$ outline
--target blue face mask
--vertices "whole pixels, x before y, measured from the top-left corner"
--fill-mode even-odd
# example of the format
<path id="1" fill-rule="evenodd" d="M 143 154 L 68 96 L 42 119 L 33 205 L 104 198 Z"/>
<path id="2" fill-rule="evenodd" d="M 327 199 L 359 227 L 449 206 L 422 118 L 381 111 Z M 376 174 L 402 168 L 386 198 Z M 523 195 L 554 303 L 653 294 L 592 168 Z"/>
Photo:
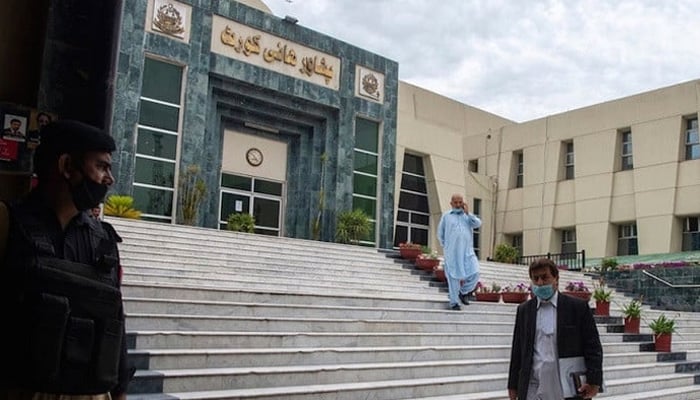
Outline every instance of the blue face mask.
<path id="1" fill-rule="evenodd" d="M 547 285 L 536 286 L 538 285 L 532 285 L 532 290 L 535 296 L 539 298 L 541 300 L 549 300 L 554 294 L 554 289 L 552 283 Z"/>
<path id="2" fill-rule="evenodd" d="M 465 213 L 463 212 L 465 211 L 461 208 L 453 208 L 452 211 L 452 213 L 461 214 Z"/>

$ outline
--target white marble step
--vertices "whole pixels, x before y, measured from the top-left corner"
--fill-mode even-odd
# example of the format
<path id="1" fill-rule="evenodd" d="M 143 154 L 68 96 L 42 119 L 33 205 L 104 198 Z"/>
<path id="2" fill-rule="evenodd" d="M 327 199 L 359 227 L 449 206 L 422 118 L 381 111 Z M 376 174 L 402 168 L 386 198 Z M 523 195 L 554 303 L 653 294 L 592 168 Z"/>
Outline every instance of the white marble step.
<path id="1" fill-rule="evenodd" d="M 126 313 L 186 314 L 207 315 L 211 316 L 224 315 L 248 316 L 253 317 L 283 317 L 292 315 L 296 317 L 309 318 L 321 318 L 341 315 L 346 318 L 365 319 L 416 319 L 425 320 L 464 321 L 464 314 L 448 310 L 429 310 L 413 308 L 365 307 L 318 305 L 313 304 L 305 305 L 244 302 L 210 301 L 179 299 L 168 299 L 140 298 L 124 297 Z M 470 311 L 470 317 L 483 322 L 513 322 L 515 317 L 515 306 L 510 310 L 495 310 L 491 308 L 478 308 L 476 302 Z"/>
<path id="2" fill-rule="evenodd" d="M 371 319 L 355 319 L 338 316 L 332 318 L 263 317 L 231 316 L 190 315 L 162 314 L 152 314 L 130 313 L 126 319 L 127 330 L 152 330 L 156 329 L 171 330 L 185 329 L 190 330 L 221 331 L 240 330 L 269 332 L 274 331 L 352 332 L 389 332 L 393 331 L 416 332 L 482 332 L 486 333 L 497 332 L 512 332 L 512 322 L 493 322 L 473 321 L 467 313 L 463 313 L 463 321 L 438 321 Z"/>
<path id="3" fill-rule="evenodd" d="M 202 369 L 189 369 L 185 364 L 179 369 L 169 369 L 165 370 L 152 367 L 152 371 L 138 373 L 135 379 L 144 378 L 153 375 L 163 379 L 165 392 L 176 392 L 186 390 L 222 390 L 230 388 L 241 389 L 245 388 L 342 383 L 350 375 L 354 381 L 367 382 L 378 380 L 388 380 L 430 378 L 442 377 L 446 368 L 453 375 L 465 375 L 496 374 L 508 369 L 509 358 L 491 358 L 487 359 L 468 359 L 397 362 L 375 362 L 344 364 L 268 366 L 254 368 L 206 366 Z M 636 377 L 652 377 L 659 374 L 674 374 L 674 365 L 666 363 L 653 363 L 634 366 L 611 367 L 604 371 L 607 381 L 622 379 L 632 371 Z"/>

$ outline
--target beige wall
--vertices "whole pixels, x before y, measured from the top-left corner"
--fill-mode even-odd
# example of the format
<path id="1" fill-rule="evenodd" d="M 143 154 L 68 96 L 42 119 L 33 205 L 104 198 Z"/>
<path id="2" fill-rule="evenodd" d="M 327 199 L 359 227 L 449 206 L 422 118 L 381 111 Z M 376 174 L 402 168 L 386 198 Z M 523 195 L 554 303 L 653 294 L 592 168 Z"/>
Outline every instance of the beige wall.
<path id="1" fill-rule="evenodd" d="M 230 130 L 226 130 L 224 134 L 224 142 L 222 166 L 222 172 L 265 178 L 282 182 L 286 181 L 287 151 L 287 145 L 285 142 L 272 140 L 249 134 L 242 133 Z M 258 166 L 252 166 L 246 160 L 246 152 L 251 148 L 257 148 L 263 153 L 263 162 Z"/>
<path id="2" fill-rule="evenodd" d="M 431 214 L 430 247 L 436 250 L 441 250 L 436 237 L 436 230 L 441 214 L 449 208 L 450 197 L 454 193 L 463 193 L 468 204 L 472 207 L 474 198 L 481 198 L 483 223 L 481 245 L 484 249 L 490 246 L 493 224 L 485 217 L 493 215 L 491 183 L 492 179 L 481 173 L 474 174 L 467 170 L 467 161 L 478 158 L 480 170 L 486 167 L 484 148 L 488 145 L 486 137 L 490 130 L 496 130 L 503 126 L 514 122 L 495 115 L 460 103 L 404 82 L 399 82 L 399 99 L 397 125 L 397 162 L 395 188 L 395 210 L 398 206 L 404 152 L 423 156 Z M 466 146 L 463 139 L 468 136 L 480 137 L 478 147 Z M 495 165 L 488 168 L 495 170 Z"/>
<path id="3" fill-rule="evenodd" d="M 617 251 L 617 223 L 637 223 L 640 254 L 646 254 L 681 251 L 681 217 L 700 214 L 700 160 L 684 161 L 684 135 L 683 116 L 697 115 L 700 81 L 694 81 L 527 122 L 508 125 L 493 133 L 484 153 L 489 160 L 489 170 L 484 175 L 495 174 L 498 184 L 496 220 L 497 242 L 502 242 L 508 234 L 523 234 L 523 253 L 530 254 L 560 251 L 560 229 L 576 229 L 578 249 L 586 249 L 588 257 L 613 256 Z M 631 128 L 634 170 L 619 172 L 621 147 L 618 131 L 622 128 Z M 575 157 L 575 180 L 562 180 L 563 162 L 562 141 L 573 140 Z M 515 189 L 512 156 L 517 150 L 524 153 L 524 187 Z M 465 148 L 485 148 L 482 137 L 476 135 L 465 137 Z M 498 171 L 491 171 L 490 165 L 495 165 Z"/>

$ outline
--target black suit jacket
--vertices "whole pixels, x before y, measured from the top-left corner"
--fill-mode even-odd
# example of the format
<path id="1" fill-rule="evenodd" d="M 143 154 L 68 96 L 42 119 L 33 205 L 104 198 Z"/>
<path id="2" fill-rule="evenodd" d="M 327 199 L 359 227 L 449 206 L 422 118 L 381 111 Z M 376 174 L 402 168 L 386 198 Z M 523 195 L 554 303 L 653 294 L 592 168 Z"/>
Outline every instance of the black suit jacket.
<path id="1" fill-rule="evenodd" d="M 588 384 L 601 385 L 603 377 L 602 370 L 603 354 L 598 332 L 590 307 L 586 301 L 559 293 L 557 304 L 557 345 L 559 358 L 584 356 L 587 371 L 586 376 Z M 526 399 L 529 382 L 532 370 L 535 335 L 536 329 L 537 299 L 532 299 L 518 306 L 511 350 L 508 389 L 515 389 L 518 393 L 518 399 Z"/>

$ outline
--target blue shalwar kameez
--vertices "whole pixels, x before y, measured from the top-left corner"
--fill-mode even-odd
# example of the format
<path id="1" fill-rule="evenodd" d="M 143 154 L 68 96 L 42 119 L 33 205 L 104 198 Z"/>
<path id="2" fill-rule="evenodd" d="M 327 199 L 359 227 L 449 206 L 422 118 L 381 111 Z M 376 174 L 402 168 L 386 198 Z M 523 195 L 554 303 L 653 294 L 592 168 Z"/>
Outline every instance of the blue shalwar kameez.
<path id="1" fill-rule="evenodd" d="M 479 264 L 473 246 L 473 229 L 481 227 L 481 220 L 476 216 L 470 213 L 465 213 L 460 209 L 454 209 L 442 215 L 438 228 L 438 238 L 444 251 L 444 267 L 448 285 L 450 306 L 459 305 L 458 293 L 466 294 L 474 290 L 479 280 Z"/>

